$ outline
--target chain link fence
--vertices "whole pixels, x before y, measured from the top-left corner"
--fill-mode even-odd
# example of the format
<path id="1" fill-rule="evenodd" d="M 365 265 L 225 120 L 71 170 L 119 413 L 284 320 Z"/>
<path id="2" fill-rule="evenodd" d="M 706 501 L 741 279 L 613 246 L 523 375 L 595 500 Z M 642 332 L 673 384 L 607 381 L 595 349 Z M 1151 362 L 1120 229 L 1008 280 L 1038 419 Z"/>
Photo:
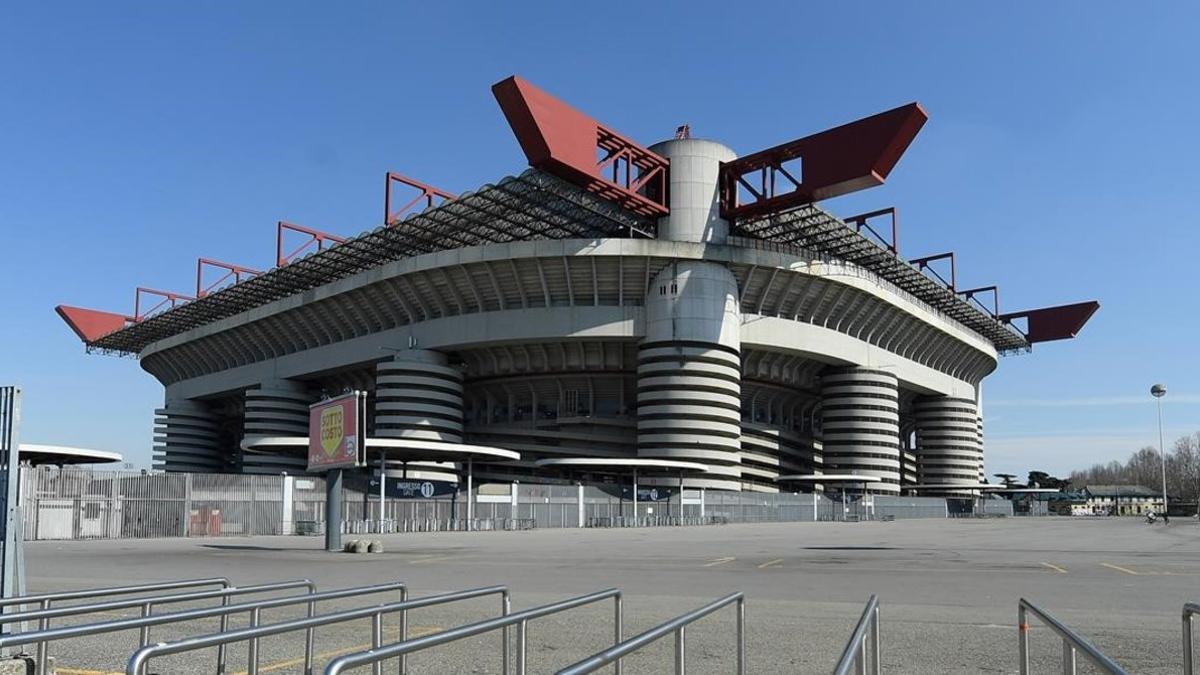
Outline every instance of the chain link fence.
<path id="1" fill-rule="evenodd" d="M 714 524 L 737 523 L 887 520 L 902 518 L 945 518 L 948 514 L 946 499 L 913 497 L 855 496 L 842 501 L 811 494 L 706 491 L 659 486 L 639 487 L 636 511 L 631 486 L 611 485 L 512 484 L 481 484 L 469 519 L 464 494 L 451 488 L 447 494 L 429 498 L 385 498 L 381 513 L 378 492 L 348 486 L 343 495 L 344 532 L 357 533 Z M 321 477 L 129 472 L 43 466 L 23 469 L 21 480 L 25 540 L 51 540 L 314 534 L 324 531 L 325 483 Z M 984 504 L 989 514 L 1011 515 L 1011 503 Z"/>

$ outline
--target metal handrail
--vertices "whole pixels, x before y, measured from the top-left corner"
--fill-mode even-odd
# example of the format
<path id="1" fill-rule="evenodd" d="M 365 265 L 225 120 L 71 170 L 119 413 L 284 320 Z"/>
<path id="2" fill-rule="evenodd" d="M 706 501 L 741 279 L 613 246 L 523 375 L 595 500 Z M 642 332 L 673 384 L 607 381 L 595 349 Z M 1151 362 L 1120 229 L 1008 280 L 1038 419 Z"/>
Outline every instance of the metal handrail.
<path id="1" fill-rule="evenodd" d="M 619 642 L 612 647 L 558 671 L 555 675 L 581 675 L 594 672 L 606 665 L 617 662 L 623 657 L 640 649 L 672 633 L 675 633 L 675 675 L 683 675 L 685 671 L 685 627 L 690 624 L 728 605 L 736 602 L 737 606 L 737 675 L 744 675 L 746 658 L 744 625 L 745 617 L 744 593 L 739 592 L 728 595 L 702 607 L 668 621 L 629 639 Z"/>
<path id="2" fill-rule="evenodd" d="M 206 599 L 216 597 L 242 595 L 301 587 L 306 587 L 315 593 L 316 584 L 307 578 L 248 586 L 233 586 L 226 588 L 163 596 L 152 596 L 83 605 L 74 605 L 6 614 L 0 614 L 0 625 L 22 621 L 29 621 L 110 611 L 135 607 L 143 608 L 147 605 L 156 606 L 173 603 Z"/>
<path id="3" fill-rule="evenodd" d="M 1183 605 L 1182 612 L 1183 650 L 1183 669 L 1184 675 L 1193 675 L 1194 671 L 1193 642 L 1193 633 L 1192 616 L 1200 612 L 1200 603 L 1192 602 L 1188 602 Z"/>
<path id="4" fill-rule="evenodd" d="M 78 599 L 111 595 L 119 595 L 185 588 L 209 585 L 231 586 L 230 580 L 225 577 L 213 577 L 201 579 L 179 580 L 137 585 L 67 591 L 0 598 L 0 607 L 13 605 L 37 604 L 59 600 Z"/>
<path id="5" fill-rule="evenodd" d="M 834 675 L 847 675 L 853 667 L 858 675 L 880 675 L 880 647 L 879 602 L 877 596 L 872 593 L 851 637 L 847 643 L 839 660 L 833 671 Z M 868 649 L 868 638 L 870 638 L 872 648 Z"/>
<path id="6" fill-rule="evenodd" d="M 37 620 L 39 632 L 49 629 L 49 619 L 96 613 L 136 607 L 140 608 L 142 617 L 149 616 L 155 606 L 170 603 L 200 600 L 216 597 L 222 598 L 223 605 L 227 605 L 229 597 L 268 592 L 304 587 L 310 595 L 316 591 L 316 584 L 308 579 L 295 580 L 241 587 L 232 587 L 163 596 L 150 596 L 82 605 L 75 605 L 4 614 L 0 614 L 0 625 Z M 49 641 L 37 641 L 37 675 L 44 675 L 49 663 Z M 150 636 L 150 626 L 141 628 L 140 639 L 141 644 L 149 643 Z M 218 658 L 218 671 L 222 670 L 225 661 L 223 651 Z M 227 626 L 227 615 L 222 615 L 222 628 Z M 49 600 L 43 600 L 41 604 L 48 604 Z"/>
<path id="7" fill-rule="evenodd" d="M 1030 612 L 1061 637 L 1063 644 L 1063 657 L 1062 668 L 1064 675 L 1073 675 L 1076 671 L 1076 653 L 1081 653 L 1095 666 L 1105 672 L 1114 675 L 1126 675 L 1125 669 L 1099 651 L 1095 646 L 1061 622 L 1025 599 L 1021 597 L 1018 608 L 1019 650 L 1019 671 L 1021 675 L 1027 675 L 1029 671 L 1029 631 L 1028 616 Z"/>
<path id="8" fill-rule="evenodd" d="M 214 617 L 222 617 L 222 627 L 227 626 L 225 620 L 229 615 L 245 612 L 250 614 L 252 625 L 257 624 L 261 610 L 307 603 L 309 616 L 313 616 L 316 602 L 398 590 L 402 601 L 407 598 L 407 585 L 401 581 L 369 586 L 356 587 L 288 597 L 267 599 L 254 602 L 178 611 L 164 614 L 61 627 L 35 631 L 0 635 L 0 648 L 40 641 L 50 642 L 102 634 Z M 305 668 L 311 668 L 313 649 L 313 637 L 310 631 L 306 638 Z M 224 672 L 224 649 L 219 649 L 217 672 Z M 406 617 L 401 615 L 402 627 L 406 625 Z"/>
<path id="9" fill-rule="evenodd" d="M 622 593 L 617 588 L 594 593 L 532 608 L 498 618 L 465 625 L 411 640 L 404 640 L 393 644 L 339 657 L 328 663 L 323 675 L 339 675 L 346 669 L 371 664 L 378 665 L 388 659 L 499 629 L 517 625 L 517 675 L 525 675 L 526 661 L 526 630 L 528 621 L 611 598 L 615 599 L 615 642 L 621 642 L 622 620 Z M 505 675 L 509 673 L 509 660 L 505 654 L 502 671 Z M 618 658 L 614 672 L 621 673 L 621 663 Z"/>
<path id="10" fill-rule="evenodd" d="M 502 608 L 505 612 L 510 606 L 507 586 L 490 586 L 485 587 L 412 599 L 399 602 L 336 612 L 277 623 L 200 636 L 185 638 L 174 642 L 143 646 L 132 655 L 126 667 L 126 675 L 144 675 L 150 659 L 235 642 L 248 641 L 250 645 L 247 675 L 258 675 L 258 655 L 257 644 L 259 639 L 300 630 L 309 631 L 314 628 L 368 617 L 372 618 L 372 644 L 377 648 L 382 642 L 382 619 L 383 615 L 484 596 L 498 594 L 502 596 Z M 375 670 L 376 675 L 382 672 L 382 663 L 377 663 Z M 307 667 L 305 672 L 311 672 Z"/>

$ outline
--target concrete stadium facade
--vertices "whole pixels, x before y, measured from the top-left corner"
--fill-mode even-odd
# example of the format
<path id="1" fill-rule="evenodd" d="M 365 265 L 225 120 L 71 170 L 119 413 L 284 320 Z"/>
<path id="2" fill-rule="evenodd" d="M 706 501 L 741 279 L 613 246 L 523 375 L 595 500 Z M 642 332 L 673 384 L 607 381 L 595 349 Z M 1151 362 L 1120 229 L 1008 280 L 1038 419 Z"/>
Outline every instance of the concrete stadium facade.
<path id="1" fill-rule="evenodd" d="M 681 137 L 641 150 L 669 165 L 657 213 L 638 208 L 648 190 L 611 200 L 609 187 L 580 186 L 539 167 L 455 199 L 184 305 L 135 322 L 89 310 L 59 309 L 90 347 L 132 353 L 165 387 L 165 404 L 157 411 L 155 464 L 166 471 L 270 473 L 303 473 L 308 405 L 351 388 L 368 392 L 368 436 L 383 446 L 502 448 L 520 453 L 520 460 L 475 460 L 476 480 L 533 482 L 573 477 L 545 464 L 547 459 L 652 460 L 705 469 L 683 475 L 646 471 L 642 483 L 767 492 L 822 489 L 818 476 L 868 476 L 862 487 L 885 495 L 923 488 L 924 493 L 966 497 L 977 492 L 984 477 L 981 386 L 1003 352 L 1027 348 L 1032 340 L 949 287 L 939 286 L 849 225 L 812 203 L 749 221 L 727 217 L 720 184 L 736 153 L 718 142 Z M 456 481 L 462 467 L 442 456 L 383 455 L 389 475 Z M 106 329 L 90 334 L 71 311 L 97 314 Z M 754 234 L 804 228 L 817 233 L 800 240 Z"/>
<path id="2" fill-rule="evenodd" d="M 651 148 L 672 159 L 671 210 L 653 239 L 535 240 L 452 249 L 404 259 L 148 346 L 141 354 L 142 366 L 166 386 L 166 403 L 158 412 L 157 466 L 173 471 L 303 472 L 300 455 L 253 451 L 261 438 L 307 435 L 307 407 L 323 393 L 353 387 L 371 391 L 373 436 L 490 444 L 519 451 L 523 460 L 477 468 L 482 479 L 537 480 L 533 462 L 544 457 L 633 457 L 688 460 L 708 464 L 710 473 L 685 480 L 692 487 L 777 491 L 779 475 L 853 472 L 882 478 L 872 489 L 895 494 L 912 481 L 977 485 L 983 472 L 982 440 L 975 434 L 980 381 L 996 367 L 997 351 L 987 340 L 851 264 L 814 255 L 732 242 L 716 201 L 717 167 L 734 153 L 718 143 L 686 138 Z M 939 436 L 940 418 L 931 414 L 944 400 L 969 417 L 969 435 Z M 450 478 L 454 468 L 418 463 L 408 476 Z M 917 476 L 901 471 L 907 454 Z"/>

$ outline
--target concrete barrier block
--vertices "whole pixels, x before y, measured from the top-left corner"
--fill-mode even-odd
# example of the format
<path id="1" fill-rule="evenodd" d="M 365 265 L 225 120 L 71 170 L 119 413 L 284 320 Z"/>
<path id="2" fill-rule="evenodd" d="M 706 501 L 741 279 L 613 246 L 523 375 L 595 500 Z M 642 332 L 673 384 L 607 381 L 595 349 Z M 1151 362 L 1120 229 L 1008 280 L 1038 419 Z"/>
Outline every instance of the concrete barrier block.
<path id="1" fill-rule="evenodd" d="M 383 553 L 383 548 L 381 540 L 374 540 L 370 542 L 368 550 L 369 553 Z"/>
<path id="2" fill-rule="evenodd" d="M 356 552 L 356 548 L 360 540 L 347 540 L 344 546 L 344 551 L 348 553 Z"/>
<path id="3" fill-rule="evenodd" d="M 24 656 L 15 656 L 10 658 L 0 659 L 0 675 L 33 675 L 35 672 L 35 661 L 32 657 Z M 52 658 L 47 668 L 47 673 L 54 675 L 55 672 Z"/>
<path id="4" fill-rule="evenodd" d="M 365 553 L 368 551 L 369 543 L 367 540 L 358 540 L 354 542 L 354 553 Z"/>

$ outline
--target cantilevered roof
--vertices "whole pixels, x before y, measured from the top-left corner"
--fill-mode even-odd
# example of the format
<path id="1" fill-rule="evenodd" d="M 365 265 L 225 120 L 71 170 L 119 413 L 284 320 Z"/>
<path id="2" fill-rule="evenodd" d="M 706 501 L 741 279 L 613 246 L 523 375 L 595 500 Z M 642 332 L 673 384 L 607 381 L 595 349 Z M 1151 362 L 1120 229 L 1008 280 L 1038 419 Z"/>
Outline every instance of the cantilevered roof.
<path id="1" fill-rule="evenodd" d="M 115 331 L 88 343 L 88 348 L 121 353 L 138 353 L 149 344 L 303 291 L 308 290 L 399 259 L 442 250 L 491 243 L 541 239 L 653 236 L 653 223 L 556 177 L 531 169 L 516 177 L 509 177 L 413 215 L 391 227 L 381 227 L 314 254 Z"/>
<path id="2" fill-rule="evenodd" d="M 444 250 L 484 244 L 539 239 L 655 237 L 655 223 L 588 191 L 534 168 L 412 215 L 391 227 L 379 227 L 337 245 L 126 326 L 86 343 L 89 349 L 134 355 L 153 343 L 266 304 L 404 258 Z M 787 251 L 794 247 L 800 255 L 824 256 L 855 263 L 992 342 L 1000 352 L 1028 348 L 1024 335 L 928 277 L 912 265 L 816 205 L 808 205 L 777 214 L 736 222 L 734 233 Z"/>
<path id="3" fill-rule="evenodd" d="M 916 267 L 815 204 L 810 204 L 787 211 L 739 221 L 734 228 L 735 233 L 784 245 L 796 246 L 807 251 L 854 263 L 873 272 L 903 291 L 907 292 L 992 342 L 998 350 L 1004 352 L 1029 348 L 1029 341 L 1018 331 L 927 276 Z"/>
<path id="4" fill-rule="evenodd" d="M 123 458 L 121 454 L 109 451 L 67 446 L 22 443 L 19 448 L 21 461 L 30 463 L 36 466 L 41 465 L 96 464 L 122 462 Z"/>

